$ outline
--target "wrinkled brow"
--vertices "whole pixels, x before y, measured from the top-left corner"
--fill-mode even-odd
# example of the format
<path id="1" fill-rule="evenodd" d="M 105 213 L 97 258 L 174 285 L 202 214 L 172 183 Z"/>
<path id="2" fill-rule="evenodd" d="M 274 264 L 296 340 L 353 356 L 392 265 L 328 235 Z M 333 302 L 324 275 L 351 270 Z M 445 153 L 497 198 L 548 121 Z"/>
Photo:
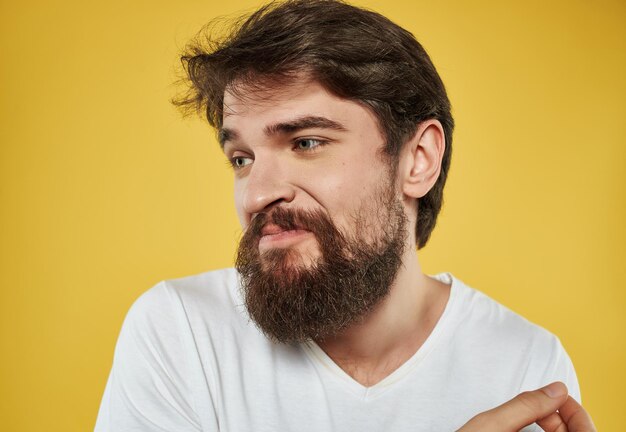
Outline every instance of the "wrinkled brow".
<path id="1" fill-rule="evenodd" d="M 269 125 L 264 128 L 264 135 L 269 136 L 278 134 L 293 133 L 305 129 L 316 128 L 329 129 L 339 131 L 346 131 L 347 129 L 340 123 L 325 117 L 317 116 L 306 116 L 294 119 Z M 236 131 L 226 128 L 221 128 L 218 133 L 218 140 L 222 149 L 228 141 L 236 140 L 239 137 Z"/>
<path id="2" fill-rule="evenodd" d="M 267 126 L 264 130 L 265 134 L 268 136 L 281 133 L 292 133 L 304 129 L 315 128 L 330 129 L 340 131 L 345 131 L 346 129 L 342 124 L 325 117 L 317 116 L 304 116 L 296 119 Z"/>

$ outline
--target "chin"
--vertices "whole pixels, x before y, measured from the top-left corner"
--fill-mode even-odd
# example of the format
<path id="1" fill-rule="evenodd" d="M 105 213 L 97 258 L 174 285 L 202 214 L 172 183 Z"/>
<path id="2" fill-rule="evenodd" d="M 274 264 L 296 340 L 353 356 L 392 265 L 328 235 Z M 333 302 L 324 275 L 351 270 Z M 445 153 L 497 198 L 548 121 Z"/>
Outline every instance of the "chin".
<path id="1" fill-rule="evenodd" d="M 301 250 L 305 248 L 295 247 L 272 249 L 266 251 L 261 254 L 261 263 L 264 271 L 270 272 L 276 274 L 298 271 L 299 270 L 307 270 L 317 265 L 321 257 L 320 251 Z"/>

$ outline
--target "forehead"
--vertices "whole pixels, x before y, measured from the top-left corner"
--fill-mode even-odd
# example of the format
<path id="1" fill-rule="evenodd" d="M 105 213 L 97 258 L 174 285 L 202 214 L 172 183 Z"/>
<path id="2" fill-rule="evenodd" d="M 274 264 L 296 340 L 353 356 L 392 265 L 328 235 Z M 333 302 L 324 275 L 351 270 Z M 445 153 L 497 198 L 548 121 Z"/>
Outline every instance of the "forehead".
<path id="1" fill-rule="evenodd" d="M 374 128 L 379 135 L 378 121 L 371 109 L 358 102 L 339 97 L 328 90 L 321 83 L 310 79 L 303 78 L 273 83 L 266 85 L 243 85 L 227 88 L 224 95 L 223 116 L 223 127 L 230 129 L 265 127 L 272 123 L 291 120 L 308 116 L 324 117 L 342 124 L 348 129 L 358 130 L 365 128 Z"/>

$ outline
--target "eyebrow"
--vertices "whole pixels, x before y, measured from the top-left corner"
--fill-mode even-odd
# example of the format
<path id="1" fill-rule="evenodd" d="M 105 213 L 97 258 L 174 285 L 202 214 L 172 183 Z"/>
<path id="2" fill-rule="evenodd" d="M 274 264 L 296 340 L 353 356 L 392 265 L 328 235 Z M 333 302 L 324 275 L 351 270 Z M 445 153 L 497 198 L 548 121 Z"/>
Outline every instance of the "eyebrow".
<path id="1" fill-rule="evenodd" d="M 306 116 L 295 119 L 269 125 L 264 128 L 264 135 L 269 136 L 279 134 L 292 133 L 306 129 L 314 128 L 329 129 L 339 131 L 346 131 L 347 129 L 340 123 L 325 117 L 317 116 Z M 218 140 L 222 149 L 227 142 L 240 138 L 236 131 L 226 128 L 221 128 L 218 133 Z"/>

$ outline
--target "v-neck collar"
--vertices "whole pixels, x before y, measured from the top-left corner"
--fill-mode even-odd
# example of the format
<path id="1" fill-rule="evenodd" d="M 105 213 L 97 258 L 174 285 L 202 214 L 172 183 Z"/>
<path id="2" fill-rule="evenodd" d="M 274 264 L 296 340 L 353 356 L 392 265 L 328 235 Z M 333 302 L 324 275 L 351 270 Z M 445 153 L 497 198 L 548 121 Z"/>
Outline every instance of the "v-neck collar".
<path id="1" fill-rule="evenodd" d="M 432 276 L 437 280 L 451 285 L 450 295 L 443 312 L 431 333 L 417 351 L 399 367 L 386 377 L 373 386 L 367 387 L 356 381 L 340 367 L 313 341 L 309 341 L 303 344 L 304 350 L 316 367 L 321 369 L 321 373 L 328 374 L 343 384 L 352 393 L 356 396 L 364 399 L 368 399 L 378 396 L 393 386 L 404 378 L 422 362 L 435 347 L 441 335 L 445 333 L 454 314 L 454 309 L 461 291 L 460 282 L 449 273 L 442 273 Z"/>

